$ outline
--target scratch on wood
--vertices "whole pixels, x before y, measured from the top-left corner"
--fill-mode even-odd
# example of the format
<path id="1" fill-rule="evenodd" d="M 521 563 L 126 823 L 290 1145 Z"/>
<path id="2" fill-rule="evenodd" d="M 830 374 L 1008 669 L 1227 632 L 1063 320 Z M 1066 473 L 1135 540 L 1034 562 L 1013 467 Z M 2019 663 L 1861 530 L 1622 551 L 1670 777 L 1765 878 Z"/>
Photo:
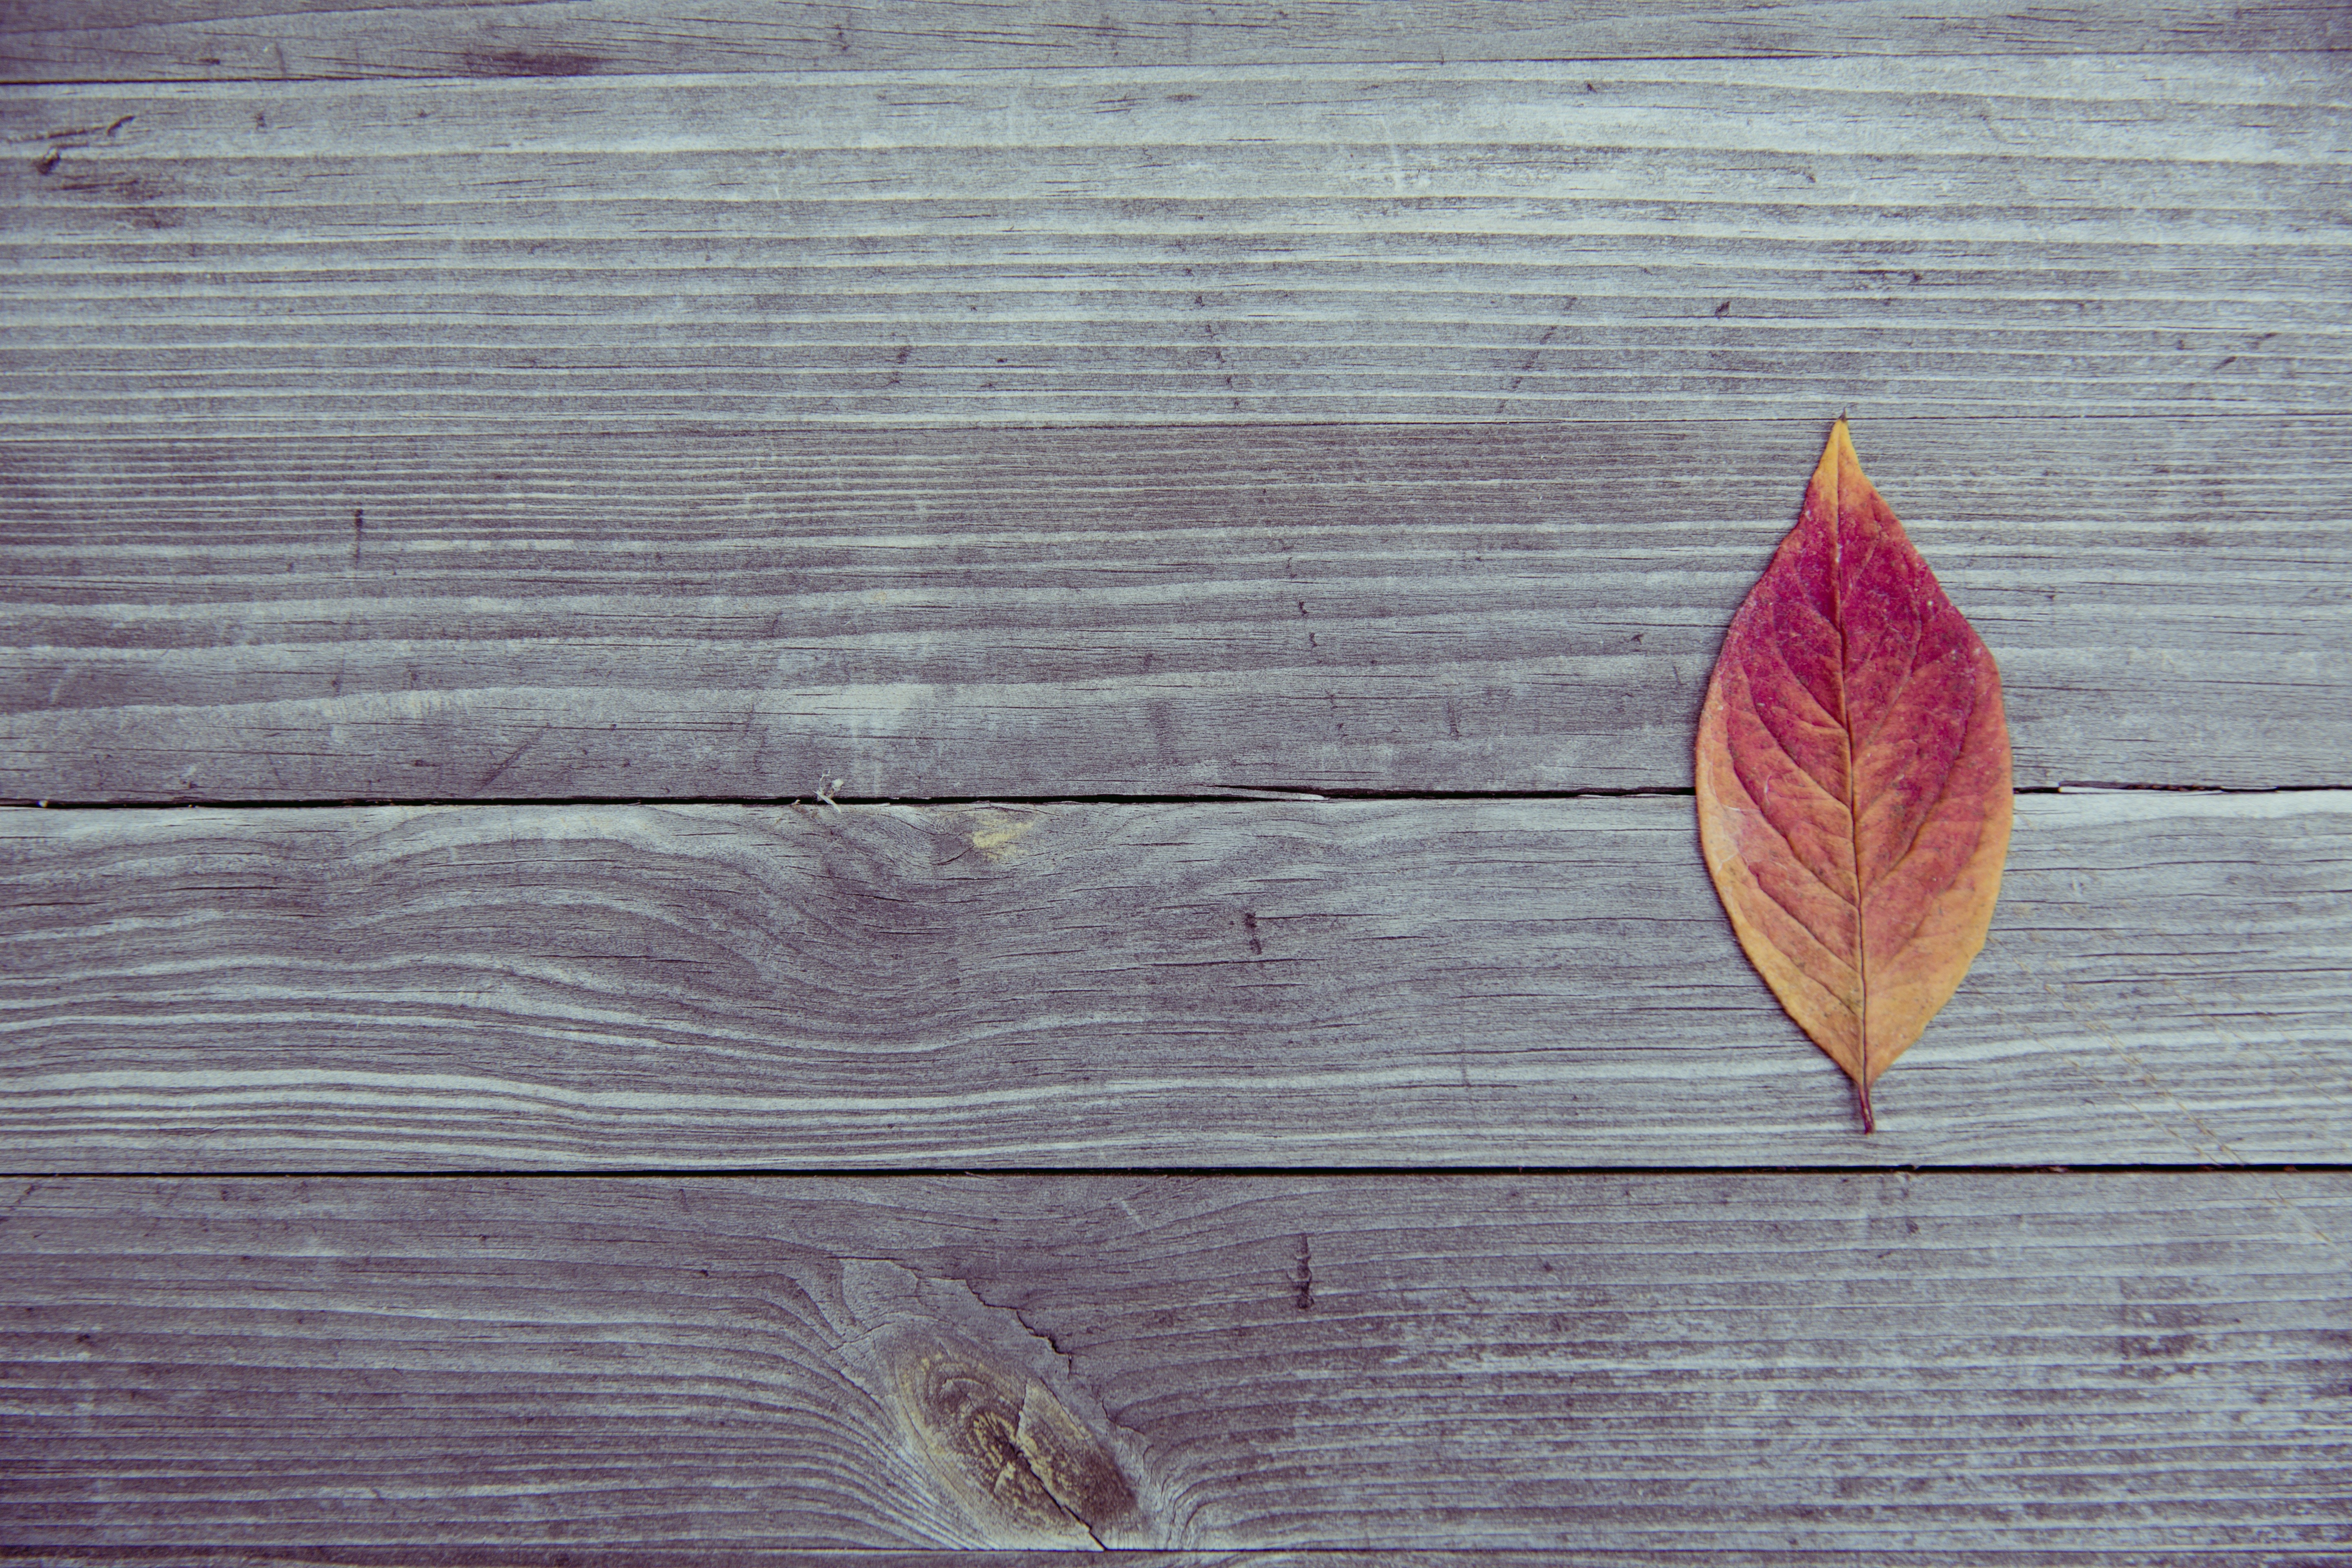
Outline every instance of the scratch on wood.
<path id="1" fill-rule="evenodd" d="M 467 52 L 459 58 L 462 74 L 484 78 L 550 77 L 575 77 L 594 74 L 604 62 L 596 56 L 555 50 L 539 51 L 512 49 L 488 53 Z"/>
<path id="2" fill-rule="evenodd" d="M 99 136 L 113 137 L 125 125 L 136 119 L 136 113 L 125 113 L 104 126 L 70 127 L 44 132 L 37 136 L 11 139 L 14 142 L 40 142 L 75 145 Z"/>
<path id="3" fill-rule="evenodd" d="M 477 790 L 485 790 L 509 769 L 517 761 L 547 733 L 550 726 L 543 725 L 511 751 L 484 776 L 477 786 Z M 355 543 L 354 555 L 356 564 L 357 548 Z"/>

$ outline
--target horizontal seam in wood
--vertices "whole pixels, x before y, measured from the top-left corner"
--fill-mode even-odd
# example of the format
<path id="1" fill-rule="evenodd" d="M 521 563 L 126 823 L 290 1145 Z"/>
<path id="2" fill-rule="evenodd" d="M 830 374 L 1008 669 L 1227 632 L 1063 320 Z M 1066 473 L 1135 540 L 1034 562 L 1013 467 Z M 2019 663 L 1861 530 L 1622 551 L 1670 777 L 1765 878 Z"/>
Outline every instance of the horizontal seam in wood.
<path id="1" fill-rule="evenodd" d="M 292 811 L 415 807 L 489 807 L 737 806 L 754 808 L 830 805 L 930 807 L 1105 805 L 1261 806 L 1274 805 L 1556 801 L 1693 797 L 1694 786 L 1650 786 L 1556 791 L 1381 791 L 1271 786 L 1234 786 L 1255 793 L 1182 795 L 1006 795 L 862 797 L 838 794 L 820 802 L 809 796 L 595 796 L 373 797 L 281 800 L 233 798 L 117 801 L 22 797 L 0 798 L 0 807 L 74 811 L 166 811 L 193 809 Z M 2055 796 L 2090 793 L 2122 793 L 2226 797 L 2333 793 L 2352 787 L 2349 780 L 2343 783 L 2237 787 L 2087 781 L 2014 789 L 2016 796 Z"/>
<path id="2" fill-rule="evenodd" d="M 1808 1176 L 1854 1178 L 1891 1174 L 1917 1175 L 2123 1177 L 2157 1174 L 2246 1177 L 2287 1174 L 2326 1175 L 2352 1172 L 2352 1163 L 2300 1161 L 2249 1163 L 2139 1163 L 2067 1164 L 1955 1163 L 1561 1166 L 1459 1165 L 1080 1166 L 956 1167 L 609 1167 L 553 1171 L 492 1167 L 404 1171 L 289 1170 L 45 1172 L 0 1172 L 0 1181 L 66 1182 L 176 1181 L 304 1182 L 530 1181 L 667 1181 L 780 1180 L 823 1182 L 1054 1179 L 1104 1180 L 1154 1178 L 1259 1180 L 1269 1178 L 1340 1178 L 1375 1180 L 1427 1177 L 1583 1179 L 1592 1180 Z"/>

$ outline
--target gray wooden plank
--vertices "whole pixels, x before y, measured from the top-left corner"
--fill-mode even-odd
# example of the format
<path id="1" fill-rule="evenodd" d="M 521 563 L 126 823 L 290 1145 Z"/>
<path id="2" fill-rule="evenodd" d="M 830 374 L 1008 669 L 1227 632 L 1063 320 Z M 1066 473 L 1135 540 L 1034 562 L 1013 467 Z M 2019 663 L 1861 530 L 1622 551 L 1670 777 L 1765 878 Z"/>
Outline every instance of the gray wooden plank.
<path id="1" fill-rule="evenodd" d="M 1705 0 L 1661 0 L 1599 5 L 1450 0 L 1403 6 L 1331 0 L 1309 5 L 1137 4 L 1036 0 L 1018 5 L 919 0 L 840 4 L 792 0 L 743 8 L 707 6 L 655 19 L 620 0 L 482 5 L 413 0 L 376 5 L 242 0 L 226 12 L 215 0 L 19 0 L 0 29 L 0 78 L 27 81 L 350 78 L 393 76 L 565 77 L 610 73 L 864 70 L 1036 66 L 1110 68 L 1841 55 L 2163 53 L 2295 50 L 2352 47 L 2344 11 L 2324 0 L 2248 5 L 2198 0 L 2124 4 L 2117 0 L 2022 10 L 1997 0 L 1953 0 L 1929 15 L 1895 1 L 1723 5 Z"/>
<path id="2" fill-rule="evenodd" d="M 1561 1568 L 1564 1560 L 1578 1568 L 1802 1568 L 1817 1563 L 1858 1568 L 2336 1568 L 2336 1560 L 2323 1550 L 2254 1548 L 2210 1550 L 2189 1549 L 1927 1551 L 1895 1549 L 1748 1550 L 1579 1549 L 1567 1560 L 1556 1550 L 1375 1548 L 1381 1568 Z M 823 1551 L 719 1549 L 702 1552 L 565 1548 L 547 1555 L 522 1551 L 434 1550 L 430 1556 L 388 1549 L 305 1549 L 298 1553 L 206 1549 L 201 1554 L 205 1568 L 542 1568 L 551 1563 L 563 1568 L 1041 1568 L 1072 1563 L 1069 1552 L 1053 1548 L 943 1550 L 904 1548 Z M 1091 1553 L 1080 1561 L 1113 1568 L 1361 1568 L 1369 1553 L 1360 1547 L 1328 1549 L 1226 1551 L 1117 1549 Z M 40 1552 L 11 1559 L 30 1568 L 82 1568 L 174 1561 L 185 1555 L 186 1548 Z"/>
<path id="3" fill-rule="evenodd" d="M 206 1548 L 201 1552 L 205 1568 L 539 1568 L 554 1562 L 563 1568 L 1061 1568 L 1074 1561 L 1068 1552 L 1055 1548 L 940 1550 L 915 1548 L 813 1550 L 734 1548 L 682 1552 L 568 1547 L 547 1556 L 522 1550 L 433 1549 L 429 1556 L 394 1549 L 306 1548 L 296 1552 Z M 1894 1568 L 2336 1568 L 2330 1558 L 2297 1549 L 2066 1551 L 1916 1552 L 1899 1549 L 1821 1550 L 1798 1557 L 1787 1551 L 1583 1549 L 1568 1560 L 1577 1568 L 1796 1568 L 1800 1563 Z M 1360 1568 L 1369 1554 L 1359 1547 L 1327 1550 L 1165 1550 L 1115 1548 L 1079 1560 L 1110 1568 Z M 1564 1557 L 1556 1550 L 1390 1548 L 1376 1551 L 1381 1568 L 1560 1568 Z M 42 1551 L 11 1557 L 29 1568 L 96 1568 L 177 1561 L 187 1548 Z"/>
<path id="4" fill-rule="evenodd" d="M 0 1149 L 15 1172 L 1022 1168 L 1518 1165 L 1619 1166 L 2343 1161 L 2352 1137 L 2352 793 L 2200 796 L 2137 792 L 2024 796 L 1992 938 L 1956 999 L 1875 1092 L 1879 1134 L 1860 1135 L 1847 1081 L 1790 1024 L 1738 951 L 1698 858 L 1688 798 L 976 807 L 676 806 L 9 811 L 0 816 Z"/>
<path id="5" fill-rule="evenodd" d="M 739 434 L 0 443 L 0 796 L 123 801 L 643 797 L 914 799 L 1199 794 L 1231 787 L 1422 792 L 1688 787 L 1695 717 L 1724 626 L 1790 524 L 1825 426 L 1811 419 L 1670 424 L 988 431 L 794 429 Z M 2352 424 L 2343 419 L 1870 419 L 1854 425 L 1867 467 L 2001 664 L 2021 786 L 2092 783 L 2253 787 L 2352 784 Z"/>
<path id="6" fill-rule="evenodd" d="M 1822 416 L 1825 414 L 2340 414 L 2351 360 L 2352 272 L 2341 227 L 2352 121 L 2336 55 L 1549 63 L 536 79 L 511 81 L 50 85 L 0 90 L 6 296 L 0 414 L 18 437 L 602 431 L 687 424 L 735 430 L 802 421 L 998 425 Z"/>
<path id="7" fill-rule="evenodd" d="M 2352 1415 L 2345 1398 L 2352 1181 L 2346 1173 L 1883 1173 L 1847 1175 L 751 1180 L 42 1182 L 13 1184 L 0 1243 L 11 1288 L 0 1356 L 16 1439 L 0 1529 L 18 1550 L 331 1548 L 440 1562 L 592 1551 L 1089 1547 L 1649 1552 L 1715 1548 L 1774 1562 L 2166 1562 L 2229 1551 L 2231 1563 L 2327 1563 L 2352 1526 Z M 1018 1500 L 1038 1475 L 1056 1478 L 1083 1521 Z M 974 1483 L 1022 1447 L 996 1503 Z"/>

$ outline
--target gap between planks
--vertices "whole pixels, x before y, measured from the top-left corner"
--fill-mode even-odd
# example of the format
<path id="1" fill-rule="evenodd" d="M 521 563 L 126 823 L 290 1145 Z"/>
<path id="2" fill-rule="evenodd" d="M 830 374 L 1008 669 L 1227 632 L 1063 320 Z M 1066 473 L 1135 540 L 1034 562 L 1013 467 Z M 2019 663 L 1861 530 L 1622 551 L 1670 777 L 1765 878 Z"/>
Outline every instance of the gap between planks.
<path id="1" fill-rule="evenodd" d="M 1694 798 L 1691 785 L 1570 790 L 1451 790 L 1392 791 L 1234 786 L 1189 795 L 1102 795 L 891 796 L 830 795 L 656 796 L 546 796 L 278 800 L 201 799 L 173 803 L 171 809 L 257 811 L 334 810 L 389 806 L 432 808 L 496 807 L 703 806 L 768 808 L 809 805 L 965 808 L 1095 805 L 1169 805 L 1235 806 L 1284 802 L 1426 803 Z M 2342 784 L 2298 784 L 2242 787 L 2087 783 L 2016 788 L 2016 797 L 2120 794 L 2148 794 L 2204 797 L 2336 793 Z M 0 799 L 0 807 L 26 807 L 58 811 L 153 811 L 157 803 L 49 798 Z"/>

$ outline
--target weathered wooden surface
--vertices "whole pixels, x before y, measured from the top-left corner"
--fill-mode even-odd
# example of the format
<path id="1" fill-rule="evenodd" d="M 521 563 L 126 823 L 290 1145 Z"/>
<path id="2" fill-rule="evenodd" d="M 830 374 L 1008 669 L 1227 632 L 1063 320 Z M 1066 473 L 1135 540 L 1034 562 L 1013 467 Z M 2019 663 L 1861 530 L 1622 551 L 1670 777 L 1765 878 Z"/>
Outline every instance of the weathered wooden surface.
<path id="1" fill-rule="evenodd" d="M 2003 0 L 1952 0 L 1930 13 L 1894 1 L 1725 5 L 1706 0 L 1657 0 L 1596 7 L 1471 0 L 1400 5 L 1344 0 L 1294 5 L 1119 3 L 971 4 L 971 0 L 866 0 L 850 5 L 790 0 L 739 9 L 706 5 L 656 19 L 621 0 L 482 5 L 413 0 L 376 5 L 242 0 L 226 14 L 206 0 L 19 0 L 0 29 L 0 74 L 16 80 L 301 79 L 388 76 L 566 77 L 610 73 L 874 70 L 952 67 L 1148 67 L 1844 55 L 2163 53 L 2323 49 L 2352 47 L 2344 10 L 2326 0 L 2252 5 L 2179 0 L 2020 8 Z"/>
<path id="2" fill-rule="evenodd" d="M 1420 792 L 1688 787 L 1694 716 L 1725 625 L 1793 517 L 1822 422 L 1028 431 L 814 430 L 698 436 L 0 444 L 0 796 L 99 800 L 856 796 L 877 798 L 1197 794 L 1237 786 Z M 2352 784 L 2352 420 L 1874 419 L 1856 426 L 1869 468 L 2001 661 L 2022 786 L 2106 783 L 2263 787 Z"/>
<path id="3" fill-rule="evenodd" d="M 1804 1563 L 1839 1564 L 1843 1568 L 1941 1568 L 1962 1560 L 1971 1568 L 2338 1568 L 2337 1558 L 2322 1549 L 2035 1551 L 2021 1548 L 1993 1551 L 1824 1550 L 1805 1554 Z M 703 1568 L 1037 1568 L 1072 1561 L 1058 1549 L 1002 1550 L 846 1549 L 835 1551 L 739 1550 L 687 1554 L 642 1548 L 614 1551 L 562 1550 L 562 1568 L 673 1568 L 683 1561 Z M 205 1550 L 204 1568 L 506 1568 L 539 1560 L 512 1551 L 421 1557 L 395 1551 L 304 1549 L 292 1553 Z M 1115 1550 L 1079 1560 L 1119 1568 L 1360 1568 L 1369 1554 L 1360 1547 L 1326 1550 L 1200 1551 Z M 1795 1560 L 1788 1551 L 1696 1549 L 1578 1550 L 1575 1568 L 1788 1568 Z M 1473 1549 L 1375 1550 L 1381 1568 L 1559 1568 L 1558 1550 Z M 185 1548 L 142 1552 L 44 1552 L 27 1560 L 34 1568 L 81 1568 L 168 1560 L 185 1554 Z"/>
<path id="4" fill-rule="evenodd" d="M 521 807 L 5 813 L 0 818 L 5 1017 L 0 1144 L 16 1172 L 733 1167 L 885 1168 L 1492 1164 L 1696 1165 L 2343 1160 L 2352 1134 L 2352 794 L 2186 796 L 2145 793 L 2024 797 L 1993 939 L 1957 998 L 1877 1092 L 1879 1135 L 1859 1135 L 1846 1081 L 1793 1027 L 1736 949 L 1697 855 L 1688 798 L 965 808 Z"/>
<path id="5" fill-rule="evenodd" d="M 2242 1563 L 2332 1563 L 2352 1527 L 2352 1414 L 2345 1396 L 2352 1182 L 2345 1173 L 1932 1174 L 1430 1178 L 12 1183 L 0 1242 L 10 1293 L 0 1342 L 16 1453 L 0 1528 L 14 1548 L 333 1545 L 416 1553 L 740 1547 L 1245 1547 L 1745 1550 L 1788 1561 L 1998 1561 L 1990 1555 L 2224 1551 Z M 909 1394 L 906 1369 L 929 1355 L 964 1369 L 961 1411 Z M 976 1483 L 1020 1448 L 1006 1502 L 989 1504 Z M 1024 1488 L 1055 1478 L 1076 1521 Z"/>
<path id="6" fill-rule="evenodd" d="M 737 430 L 803 421 L 1007 425 L 1599 418 L 1639 420 L 1929 414 L 2094 416 L 2341 413 L 2352 283 L 2341 226 L 2352 119 L 2334 54 L 1328 67 L 546 79 L 510 81 L 36 86 L 0 91 L 6 268 L 5 421 L 18 438 L 483 431 L 531 436 L 676 426 Z"/>
<path id="7" fill-rule="evenodd" d="M 2273 1564 L 2347 1561 L 2347 1174 L 1653 1175 L 1649 1165 L 2343 1162 L 2352 1125 L 2352 798 L 2028 795 L 1993 945 L 1856 1135 L 1842 1081 L 1743 966 L 1700 873 L 1684 798 L 1042 805 L 1054 797 L 1677 788 L 1719 629 L 1784 528 L 1829 415 L 1853 412 L 1869 466 L 2003 662 L 2024 784 L 2350 784 L 2347 142 L 2340 5 L 1637 6 L 770 5 L 650 17 L 642 7 L 29 0 L 1 24 L 0 170 L 0 798 L 310 803 L 303 810 L 0 813 L 0 1171 L 87 1173 L 0 1187 L 0 1551 L 44 1561 L 849 1564 L 1036 1563 L 1108 1542 L 1136 1564 Z M 1621 1176 L 143 1180 L 100 1173 L 1444 1163 L 1618 1165 Z M 655 800 L 650 805 L 352 810 L 322 800 Z M 839 795 L 1027 802 L 835 811 Z"/>

